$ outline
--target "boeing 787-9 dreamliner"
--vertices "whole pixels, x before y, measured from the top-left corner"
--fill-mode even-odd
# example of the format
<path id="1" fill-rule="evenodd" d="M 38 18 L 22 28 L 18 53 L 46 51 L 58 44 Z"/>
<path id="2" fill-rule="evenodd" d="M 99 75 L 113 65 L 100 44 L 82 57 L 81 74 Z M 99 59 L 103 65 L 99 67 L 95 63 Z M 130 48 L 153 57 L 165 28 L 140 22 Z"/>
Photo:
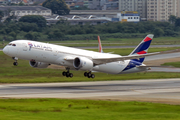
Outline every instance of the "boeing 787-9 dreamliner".
<path id="1" fill-rule="evenodd" d="M 150 68 L 144 64 L 143 63 L 144 60 L 146 56 L 150 56 L 153 55 L 158 54 L 161 52 L 151 53 L 147 53 L 149 47 L 152 40 L 153 36 L 152 34 L 148 34 L 144 39 L 129 55 L 125 56 L 121 56 L 117 54 L 98 52 L 91 51 L 68 47 L 57 45 L 46 43 L 39 42 L 28 40 L 16 40 L 11 42 L 7 45 L 4 47 L 3 52 L 7 55 L 13 58 L 16 61 L 13 63 L 16 67 L 18 65 L 17 60 L 20 59 L 29 60 L 29 63 L 31 67 L 38 68 L 46 68 L 50 65 L 53 64 L 63 66 L 68 70 L 63 72 L 62 75 L 68 77 L 73 77 L 73 73 L 70 73 L 70 70 L 81 70 L 85 71 L 84 76 L 89 78 L 93 78 L 96 76 L 91 72 L 93 71 L 114 74 L 132 73 L 137 72 L 146 71 Z"/>

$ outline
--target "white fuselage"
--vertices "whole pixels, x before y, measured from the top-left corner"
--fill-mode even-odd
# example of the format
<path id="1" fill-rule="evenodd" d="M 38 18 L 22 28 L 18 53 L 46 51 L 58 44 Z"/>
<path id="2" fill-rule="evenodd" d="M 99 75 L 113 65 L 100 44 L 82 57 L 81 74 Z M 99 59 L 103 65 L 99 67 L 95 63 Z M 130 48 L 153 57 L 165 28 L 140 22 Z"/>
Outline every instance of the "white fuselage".
<path id="1" fill-rule="evenodd" d="M 57 45 L 50 44 L 46 43 L 38 42 L 27 40 L 17 40 L 10 43 L 15 44 L 17 45 L 15 46 L 8 46 L 8 45 L 3 49 L 4 53 L 12 57 L 16 57 L 20 59 L 31 60 L 33 60 L 32 59 L 37 61 L 46 63 L 59 65 L 63 66 L 68 67 L 71 69 L 74 69 L 73 62 L 68 60 L 68 59 L 72 59 L 78 57 L 84 57 L 89 59 L 102 58 L 110 58 L 119 57 L 121 56 L 116 54 L 102 53 L 79 49 L 68 47 Z M 129 64 L 130 60 L 123 60 L 125 61 L 120 61 L 103 64 L 94 66 L 91 71 L 95 71 L 113 74 L 129 73 L 136 72 L 144 71 L 147 69 L 145 68 L 134 67 L 131 69 L 129 69 L 125 71 L 123 71 L 127 66 Z"/>

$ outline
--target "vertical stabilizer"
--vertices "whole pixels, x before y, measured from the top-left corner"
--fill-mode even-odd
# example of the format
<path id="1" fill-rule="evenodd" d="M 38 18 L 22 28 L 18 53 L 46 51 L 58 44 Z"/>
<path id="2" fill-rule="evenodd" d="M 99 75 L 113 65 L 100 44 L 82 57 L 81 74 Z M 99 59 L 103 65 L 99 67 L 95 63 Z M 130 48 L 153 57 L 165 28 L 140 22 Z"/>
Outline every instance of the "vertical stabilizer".
<path id="1" fill-rule="evenodd" d="M 139 55 L 146 54 L 148 51 L 148 49 L 150 45 L 154 35 L 150 34 L 148 35 L 147 35 L 139 45 L 134 49 L 130 55 L 131 56 L 135 55 Z M 126 67 L 123 71 L 126 71 L 136 67 L 137 66 L 141 66 L 143 64 L 145 57 L 137 59 L 131 59 Z"/>
<path id="2" fill-rule="evenodd" d="M 147 53 L 152 40 L 154 35 L 150 34 L 146 36 L 143 40 L 144 41 L 140 41 L 142 42 L 134 49 L 130 55 L 138 55 L 136 54 L 140 55 L 145 54 Z M 142 63 L 144 60 L 144 58 L 140 58 L 139 60 L 135 60 Z"/>
<path id="3" fill-rule="evenodd" d="M 144 54 L 146 54 L 150 45 L 154 35 L 150 34 L 148 35 L 147 35 L 139 45 L 134 49 L 130 55 L 139 54 L 139 55 Z"/>
<path id="4" fill-rule="evenodd" d="M 98 43 L 99 52 L 102 53 L 103 53 L 103 51 L 101 43 L 100 36 L 96 36 L 98 37 L 98 41 L 99 45 Z"/>

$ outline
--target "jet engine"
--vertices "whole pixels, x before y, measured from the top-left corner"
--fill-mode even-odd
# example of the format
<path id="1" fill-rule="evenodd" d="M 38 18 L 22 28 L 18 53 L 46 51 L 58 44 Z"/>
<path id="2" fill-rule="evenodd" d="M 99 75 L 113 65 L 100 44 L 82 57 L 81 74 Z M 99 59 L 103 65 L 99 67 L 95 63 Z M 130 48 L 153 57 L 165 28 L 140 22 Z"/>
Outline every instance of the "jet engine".
<path id="1" fill-rule="evenodd" d="M 42 62 L 37 62 L 34 60 L 30 60 L 29 63 L 31 67 L 38 68 L 47 68 L 50 64 Z"/>
<path id="2" fill-rule="evenodd" d="M 91 70 L 93 67 L 93 61 L 87 58 L 83 57 L 76 57 L 73 62 L 73 65 L 76 70 L 82 69 L 80 70 Z"/>

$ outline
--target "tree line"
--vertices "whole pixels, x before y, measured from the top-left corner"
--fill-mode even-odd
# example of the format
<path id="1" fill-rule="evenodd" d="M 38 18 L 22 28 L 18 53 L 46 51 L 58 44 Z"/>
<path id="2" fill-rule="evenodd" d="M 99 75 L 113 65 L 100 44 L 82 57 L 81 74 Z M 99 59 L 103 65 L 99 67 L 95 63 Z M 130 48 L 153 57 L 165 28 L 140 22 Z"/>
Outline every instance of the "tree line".
<path id="1" fill-rule="evenodd" d="M 180 18 L 176 18 L 174 21 L 169 20 L 169 22 L 159 22 L 147 21 L 136 23 L 131 23 L 123 22 L 125 23 L 117 22 L 111 22 L 95 25 L 88 24 L 84 25 L 71 25 L 65 20 L 59 20 L 56 24 L 46 25 L 46 20 L 44 17 L 36 15 L 27 15 L 29 16 L 24 16 L 19 19 L 19 21 L 15 21 L 12 17 L 2 23 L 0 23 L 0 39 L 3 40 L 7 40 L 9 41 L 17 39 L 23 39 L 38 40 L 42 41 L 46 40 L 50 41 L 51 40 L 80 40 L 93 39 L 97 39 L 97 35 L 99 35 L 103 36 L 103 39 L 108 38 L 120 38 L 143 37 L 148 34 L 154 34 L 156 38 L 157 37 L 164 36 L 179 36 L 180 34 Z"/>

